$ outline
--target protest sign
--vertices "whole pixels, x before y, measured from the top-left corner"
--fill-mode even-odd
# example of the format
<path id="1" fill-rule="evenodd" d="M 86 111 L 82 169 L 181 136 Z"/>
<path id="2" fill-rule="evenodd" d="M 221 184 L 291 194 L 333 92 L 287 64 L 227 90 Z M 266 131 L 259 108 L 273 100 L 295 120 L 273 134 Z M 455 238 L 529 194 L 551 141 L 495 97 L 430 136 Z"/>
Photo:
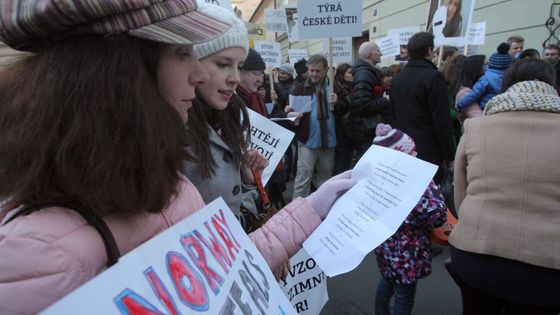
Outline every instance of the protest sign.
<path id="1" fill-rule="evenodd" d="M 332 38 L 333 63 L 337 64 L 347 62 L 352 62 L 352 37 L 346 37 L 344 38 Z M 323 43 L 323 49 L 326 58 L 330 58 L 327 52 L 329 51 L 329 40 L 324 38 Z"/>
<path id="2" fill-rule="evenodd" d="M 233 11 L 232 4 L 231 6 L 230 0 L 203 0 L 207 3 L 209 3 L 217 5 L 228 9 L 232 11 Z"/>
<path id="3" fill-rule="evenodd" d="M 291 94 L 289 94 L 289 99 L 288 103 L 292 108 L 295 112 L 303 113 L 306 112 L 310 112 L 312 109 L 312 97 L 310 96 L 295 96 Z"/>
<path id="4" fill-rule="evenodd" d="M 242 228 L 224 201 L 219 198 L 157 236 L 120 258 L 118 263 L 47 309 L 41 314 L 131 314 L 245 314 L 250 313 L 273 314 L 295 314 L 295 311 L 279 287 L 266 262 Z"/>
<path id="5" fill-rule="evenodd" d="M 250 47 L 254 47 L 254 41 L 263 41 L 266 39 L 265 34 L 265 27 L 263 23 L 256 24 L 252 23 L 245 22 L 245 24 L 249 38 L 249 45 Z"/>
<path id="6" fill-rule="evenodd" d="M 271 32 L 287 33 L 287 25 L 286 14 L 284 9 L 273 9 L 265 8 L 265 25 L 266 31 Z"/>
<path id="7" fill-rule="evenodd" d="M 475 0 L 462 0 L 461 4 L 459 7 L 455 1 L 435 0 L 431 0 L 428 13 L 428 18 L 426 31 L 434 34 L 434 42 L 436 46 L 444 45 L 457 46 L 468 44 L 467 31 L 470 23 L 474 8 Z"/>
<path id="8" fill-rule="evenodd" d="M 290 259 L 289 273 L 285 280 L 280 283 L 283 290 L 299 315 L 318 315 L 328 300 L 327 283 L 327 278 L 323 272 L 315 262 L 303 248 Z"/>
<path id="9" fill-rule="evenodd" d="M 395 29 L 391 29 L 387 31 L 387 35 L 390 36 L 397 36 L 399 40 L 399 45 L 407 45 L 410 38 L 411 37 L 416 33 L 420 32 L 420 27 L 418 26 L 411 26 L 413 27 L 408 27 Z"/>
<path id="10" fill-rule="evenodd" d="M 302 59 L 308 59 L 308 54 L 307 49 L 303 48 L 304 49 L 289 49 L 288 52 L 289 57 L 289 61 L 292 66 L 298 61 Z"/>
<path id="11" fill-rule="evenodd" d="M 277 68 L 281 66 L 281 53 L 280 44 L 276 42 L 268 41 L 254 41 L 254 48 L 261 56 L 267 67 Z"/>
<path id="12" fill-rule="evenodd" d="M 377 44 L 381 51 L 382 55 L 382 59 L 390 58 L 400 54 L 400 48 L 399 39 L 397 35 L 393 35 L 391 36 L 387 36 L 374 41 Z"/>
<path id="13" fill-rule="evenodd" d="M 271 121 L 265 117 L 252 110 L 248 110 L 249 114 L 249 118 L 251 125 L 251 143 L 250 148 L 258 151 L 269 160 L 269 164 L 264 170 L 262 176 L 263 186 L 267 183 L 291 142 L 294 136 L 294 133 Z"/>
<path id="14" fill-rule="evenodd" d="M 298 17 L 297 23 L 298 29 L 299 39 L 313 39 L 333 37 L 362 36 L 362 0 L 348 0 L 331 3 L 325 3 L 325 1 L 313 0 L 306 0 L 304 1 L 298 1 L 297 7 Z"/>
<path id="15" fill-rule="evenodd" d="M 365 256 L 397 231 L 402 223 L 421 198 L 438 167 L 434 165 L 399 151 L 375 145 L 372 145 L 352 170 L 352 177 L 358 180 L 357 184 L 336 201 L 327 217 L 322 223 L 303 244 L 304 248 L 328 276 L 335 276 L 352 270 L 359 265 Z"/>
<path id="16" fill-rule="evenodd" d="M 486 22 L 485 20 L 484 22 L 476 23 L 471 23 L 469 27 L 467 35 L 468 39 L 468 45 L 484 45 L 485 40 Z"/>

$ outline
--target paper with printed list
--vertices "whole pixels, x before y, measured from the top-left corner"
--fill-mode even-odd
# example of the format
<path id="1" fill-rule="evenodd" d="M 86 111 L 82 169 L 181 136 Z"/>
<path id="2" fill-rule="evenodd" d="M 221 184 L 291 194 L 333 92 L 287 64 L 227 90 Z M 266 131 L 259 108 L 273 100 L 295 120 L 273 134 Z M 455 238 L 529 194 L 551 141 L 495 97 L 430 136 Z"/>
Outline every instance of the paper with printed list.
<path id="1" fill-rule="evenodd" d="M 360 264 L 365 256 L 397 231 L 399 227 L 418 202 L 428 186 L 430 181 L 437 170 L 437 166 L 401 152 L 376 145 L 372 145 L 355 166 L 352 172 L 352 177 L 358 180 L 357 184 L 336 201 L 327 217 L 305 242 L 303 246 L 324 272 L 327 276 L 334 276 L 351 271 Z"/>

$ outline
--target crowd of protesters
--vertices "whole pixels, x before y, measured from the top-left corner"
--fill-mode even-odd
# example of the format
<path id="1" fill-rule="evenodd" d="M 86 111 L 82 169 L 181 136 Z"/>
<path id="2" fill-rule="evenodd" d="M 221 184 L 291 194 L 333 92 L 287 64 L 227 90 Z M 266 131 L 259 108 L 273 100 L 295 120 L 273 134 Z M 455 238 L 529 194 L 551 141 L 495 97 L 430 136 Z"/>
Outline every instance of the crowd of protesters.
<path id="1" fill-rule="evenodd" d="M 523 37 L 510 37 L 489 56 L 463 56 L 455 47 L 435 51 L 433 34 L 422 32 L 413 35 L 400 58 L 402 64 L 379 68 L 382 52 L 373 40 L 360 45 L 355 64 L 339 64 L 330 81 L 327 75 L 331 66 L 322 54 L 284 64 L 266 81 L 264 60 L 250 47 L 244 23 L 228 10 L 186 0 L 177 1 L 179 12 L 146 2 L 133 9 L 114 0 L 97 0 L 98 9 L 78 6 L 63 9 L 80 18 L 62 23 L 55 2 L 48 2 L 49 10 L 39 10 L 14 0 L 9 12 L 0 14 L 0 39 L 15 49 L 34 52 L 3 71 L 0 80 L 0 201 L 0 302 L 3 314 L 33 314 L 47 307 L 156 234 L 222 196 L 275 273 L 281 278 L 287 261 L 326 216 L 335 200 L 354 184 L 350 169 L 373 144 L 394 148 L 440 167 L 418 203 L 395 234 L 375 250 L 381 278 L 375 297 L 375 314 L 390 314 L 390 302 L 394 294 L 394 314 L 411 314 L 418 280 L 431 274 L 432 248 L 428 232 L 446 222 L 448 208 L 453 208 L 459 222 L 450 237 L 451 251 L 450 273 L 461 290 L 464 314 L 557 314 L 560 310 L 560 201 L 560 168 L 554 166 L 560 155 L 555 136 L 560 135 L 558 83 L 560 47 L 550 43 L 541 54 L 535 49 L 523 49 Z M 251 140 L 248 108 L 265 117 L 293 118 L 280 123 L 297 135 L 266 187 L 279 213 L 266 213 L 257 178 L 269 161 L 256 151 L 247 149 Z M 297 112 L 289 102 L 294 97 L 310 97 L 309 111 Z M 454 178 L 455 191 L 444 194 L 441 187 Z M 287 184 L 293 180 L 293 194 L 286 199 Z M 144 19 L 134 19 L 136 9 L 145 12 Z M 204 23 L 186 23 L 194 18 Z"/>

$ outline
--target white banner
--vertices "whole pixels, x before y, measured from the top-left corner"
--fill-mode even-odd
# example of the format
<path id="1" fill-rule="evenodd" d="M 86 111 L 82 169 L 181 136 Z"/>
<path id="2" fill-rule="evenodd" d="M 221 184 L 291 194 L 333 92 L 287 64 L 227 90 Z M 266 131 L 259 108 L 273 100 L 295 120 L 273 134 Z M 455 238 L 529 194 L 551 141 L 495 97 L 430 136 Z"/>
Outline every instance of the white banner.
<path id="1" fill-rule="evenodd" d="M 326 275 L 335 276 L 352 270 L 358 266 L 365 256 L 397 231 L 401 224 L 416 205 L 439 167 L 399 151 L 373 144 L 353 168 L 352 175 L 358 182 L 335 202 L 327 217 L 317 229 L 308 238 L 302 246 L 319 265 Z"/>
<path id="2" fill-rule="evenodd" d="M 346 62 L 352 63 L 352 37 L 345 37 L 343 38 L 332 38 L 333 63 L 338 64 Z M 324 54 L 327 59 L 329 58 L 329 39 L 323 39 L 323 50 Z"/>
<path id="3" fill-rule="evenodd" d="M 273 9 L 265 8 L 265 27 L 268 32 L 272 32 L 287 33 L 287 25 L 286 14 L 284 9 Z"/>
<path id="4" fill-rule="evenodd" d="M 228 9 L 232 11 L 233 11 L 233 8 L 229 0 L 203 0 L 207 3 L 209 3 L 217 5 Z"/>
<path id="5" fill-rule="evenodd" d="M 289 49 L 288 52 L 289 57 L 289 61 L 292 66 L 298 61 L 302 59 L 308 59 L 308 54 L 307 49 L 303 48 L 304 49 Z"/>
<path id="6" fill-rule="evenodd" d="M 318 0 L 306 0 L 304 1 L 298 1 L 297 7 L 298 17 L 297 23 L 299 32 L 299 39 L 315 39 L 333 37 L 362 36 L 362 0 L 348 0 L 335 2 L 331 3 Z"/>
<path id="7" fill-rule="evenodd" d="M 121 258 L 118 263 L 47 309 L 41 314 L 132 314 L 245 314 L 250 313 L 273 314 L 297 314 L 281 290 L 264 259 L 245 233 L 223 200 L 219 198 Z"/>
<path id="8" fill-rule="evenodd" d="M 290 266 L 289 273 L 285 281 L 280 282 L 282 289 L 298 314 L 302 315 L 318 315 L 321 311 L 328 300 L 327 283 L 327 278 L 323 272 L 316 263 L 314 259 L 309 256 L 305 249 L 302 249 L 290 259 Z"/>
<path id="9" fill-rule="evenodd" d="M 254 48 L 261 56 L 267 67 L 277 68 L 281 66 L 281 54 L 280 43 L 269 41 L 254 41 Z"/>
<path id="10" fill-rule="evenodd" d="M 285 10 L 287 23 L 288 31 L 288 39 L 290 42 L 294 42 L 299 41 L 298 22 L 297 24 L 298 19 L 297 8 L 295 7 L 286 7 Z"/>
<path id="11" fill-rule="evenodd" d="M 416 33 L 420 32 L 420 27 L 418 26 L 413 26 L 411 27 L 401 28 L 388 30 L 387 33 L 388 36 L 397 36 L 399 39 L 399 45 L 407 45 L 410 38 L 411 37 Z"/>
<path id="12" fill-rule="evenodd" d="M 399 40 L 398 36 L 394 35 L 390 36 L 387 36 L 374 41 L 379 47 L 381 51 L 382 55 L 381 59 L 391 58 L 395 56 L 400 54 L 400 47 Z"/>
<path id="13" fill-rule="evenodd" d="M 468 44 L 471 45 L 484 45 L 485 41 L 486 21 L 482 21 L 484 22 L 476 23 L 471 23 L 469 26 L 467 34 L 468 40 Z"/>
<path id="14" fill-rule="evenodd" d="M 254 111 L 248 109 L 251 126 L 251 144 L 250 148 L 257 150 L 267 158 L 270 164 L 264 169 L 262 176 L 263 186 L 267 183 L 291 142 L 294 136 L 293 132 L 284 128 Z"/>

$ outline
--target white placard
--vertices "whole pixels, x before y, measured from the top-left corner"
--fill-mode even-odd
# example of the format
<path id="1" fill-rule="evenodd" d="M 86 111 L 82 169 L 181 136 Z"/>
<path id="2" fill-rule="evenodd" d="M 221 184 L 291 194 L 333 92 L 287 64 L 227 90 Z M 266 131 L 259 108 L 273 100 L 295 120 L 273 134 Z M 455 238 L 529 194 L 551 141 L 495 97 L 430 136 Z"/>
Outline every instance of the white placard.
<path id="1" fill-rule="evenodd" d="M 233 8 L 230 2 L 230 0 L 202 0 L 205 1 L 207 3 L 214 4 L 228 9 L 232 11 L 233 11 Z"/>
<path id="2" fill-rule="evenodd" d="M 265 8 L 265 27 L 268 32 L 273 32 L 284 33 L 288 32 L 287 27 L 286 13 L 284 9 L 273 9 Z"/>
<path id="3" fill-rule="evenodd" d="M 286 7 L 285 9 L 286 13 L 286 17 L 288 30 L 288 39 L 290 42 L 294 42 L 299 41 L 298 18 L 297 8 L 295 7 Z"/>
<path id="4" fill-rule="evenodd" d="M 336 201 L 327 217 L 323 222 L 303 244 L 307 252 L 314 258 L 326 275 L 335 276 L 352 270 L 359 265 L 365 256 L 397 231 L 401 224 L 416 205 L 439 167 L 399 151 L 375 145 L 372 145 L 352 170 L 352 177 L 358 180 L 358 183 Z"/>
<path id="5" fill-rule="evenodd" d="M 281 53 L 280 44 L 276 42 L 268 41 L 254 41 L 254 48 L 261 56 L 267 67 L 277 68 L 281 66 Z"/>
<path id="6" fill-rule="evenodd" d="M 394 29 L 388 30 L 387 33 L 388 36 L 398 36 L 399 40 L 399 45 L 407 45 L 410 38 L 411 37 L 416 33 L 420 32 L 420 27 L 418 26 L 411 26 L 413 27 L 409 27 Z"/>
<path id="7" fill-rule="evenodd" d="M 293 67 L 295 63 L 302 59 L 308 59 L 308 54 L 307 49 L 303 48 L 304 49 L 289 49 L 288 52 L 289 57 L 289 61 L 292 66 Z"/>
<path id="8" fill-rule="evenodd" d="M 352 37 L 345 37 L 343 38 L 332 38 L 333 63 L 337 64 L 347 62 L 352 62 Z M 323 49 L 325 57 L 328 59 L 329 49 L 328 44 L 329 46 L 329 39 L 323 39 Z"/>
<path id="9" fill-rule="evenodd" d="M 400 54 L 400 50 L 399 37 L 396 35 L 390 35 L 392 36 L 387 36 L 374 41 L 379 47 L 381 51 L 382 55 L 381 59 L 390 58 Z"/>
<path id="10" fill-rule="evenodd" d="M 251 143 L 250 148 L 257 150 L 267 158 L 270 164 L 263 171 L 262 176 L 263 186 L 267 183 L 291 142 L 295 134 L 252 110 L 248 109 L 251 126 Z"/>
<path id="11" fill-rule="evenodd" d="M 291 94 L 289 94 L 289 98 L 288 105 L 290 105 L 295 112 L 303 113 L 306 112 L 310 112 L 312 108 L 312 97 L 310 96 L 295 96 Z"/>
<path id="12" fill-rule="evenodd" d="M 482 21 L 484 22 L 476 23 L 471 23 L 469 26 L 467 34 L 468 40 L 469 45 L 484 45 L 485 41 L 486 21 Z"/>
<path id="13" fill-rule="evenodd" d="M 285 281 L 281 281 L 280 284 L 282 289 L 294 307 L 298 315 L 318 315 L 328 300 L 327 283 L 327 278 L 323 272 L 316 263 L 303 248 L 299 252 L 290 259 L 290 266 L 289 273 Z"/>
<path id="14" fill-rule="evenodd" d="M 244 231 L 222 198 L 219 198 L 121 258 L 118 263 L 44 311 L 44 315 L 67 314 L 210 314 L 241 314 L 242 309 L 250 313 L 277 314 L 285 313 L 297 314 L 279 287 L 266 262 Z"/>
<path id="15" fill-rule="evenodd" d="M 297 8 L 298 16 L 297 20 L 299 39 L 315 39 L 333 37 L 362 36 L 362 0 L 349 0 L 334 2 L 328 2 L 316 0 L 306 0 L 304 1 L 298 1 Z"/>

